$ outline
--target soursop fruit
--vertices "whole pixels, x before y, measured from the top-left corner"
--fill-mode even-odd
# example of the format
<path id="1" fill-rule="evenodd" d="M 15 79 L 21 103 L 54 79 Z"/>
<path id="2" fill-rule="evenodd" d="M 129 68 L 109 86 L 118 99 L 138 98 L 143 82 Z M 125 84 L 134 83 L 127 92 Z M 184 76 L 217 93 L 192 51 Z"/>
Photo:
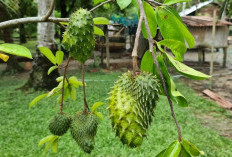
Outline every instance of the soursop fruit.
<path id="1" fill-rule="evenodd" d="M 110 116 L 112 126 L 115 130 L 116 136 L 120 137 L 121 142 L 131 147 L 137 147 L 141 145 L 144 137 L 146 137 L 146 133 L 149 126 L 151 124 L 155 106 L 158 99 L 159 85 L 158 81 L 155 76 L 151 74 L 146 72 L 142 72 L 138 75 L 134 76 L 131 72 L 127 72 L 122 75 L 118 81 L 114 84 L 113 89 L 110 93 L 109 102 L 107 108 L 109 111 L 109 118 Z"/>
<path id="2" fill-rule="evenodd" d="M 68 114 L 64 113 L 59 113 L 56 115 L 50 120 L 49 125 L 49 129 L 52 134 L 59 136 L 61 136 L 66 133 L 70 126 L 71 122 L 71 118 Z"/>
<path id="3" fill-rule="evenodd" d="M 83 63 L 92 56 L 93 51 L 95 47 L 95 46 L 94 25 L 93 20 L 91 13 L 87 10 L 81 8 L 75 12 L 71 15 L 69 24 L 66 30 L 63 35 L 63 41 L 62 41 L 65 47 L 69 52 L 71 57 L 72 57 L 82 63 Z"/>
<path id="4" fill-rule="evenodd" d="M 75 116 L 72 121 L 72 123 L 70 128 L 72 137 L 73 137 L 79 146 L 84 152 L 89 153 L 94 149 L 94 143 L 95 145 L 94 138 L 97 132 L 97 128 L 98 124 L 96 115 L 92 114 L 94 113 L 87 112 L 89 113 L 77 112 Z"/>

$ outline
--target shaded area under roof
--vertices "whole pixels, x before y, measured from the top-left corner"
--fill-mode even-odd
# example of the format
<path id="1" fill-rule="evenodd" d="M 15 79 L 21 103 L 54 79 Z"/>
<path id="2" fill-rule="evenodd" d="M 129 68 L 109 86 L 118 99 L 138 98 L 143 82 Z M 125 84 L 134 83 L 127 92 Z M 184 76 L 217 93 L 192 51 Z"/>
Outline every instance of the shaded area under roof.
<path id="1" fill-rule="evenodd" d="M 213 26 L 213 17 L 203 16 L 182 16 L 183 23 L 187 25 L 188 26 L 204 27 L 205 26 Z M 216 26 L 224 26 L 229 25 L 227 26 L 232 26 L 232 23 L 231 22 L 218 20 Z"/>

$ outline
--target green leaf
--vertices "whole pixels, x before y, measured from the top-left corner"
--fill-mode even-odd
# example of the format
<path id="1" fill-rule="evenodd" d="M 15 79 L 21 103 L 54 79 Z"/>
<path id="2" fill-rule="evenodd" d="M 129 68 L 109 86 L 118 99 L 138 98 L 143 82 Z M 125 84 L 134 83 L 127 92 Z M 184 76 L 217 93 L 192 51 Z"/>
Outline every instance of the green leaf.
<path id="1" fill-rule="evenodd" d="M 57 138 L 53 141 L 52 146 L 52 151 L 55 153 L 59 152 L 58 151 L 58 138 Z"/>
<path id="2" fill-rule="evenodd" d="M 94 113 L 94 114 L 102 120 L 103 120 L 103 117 L 102 113 L 96 111 L 92 113 Z"/>
<path id="3" fill-rule="evenodd" d="M 104 0 L 94 0 L 94 5 L 96 5 L 100 3 L 106 1 Z"/>
<path id="4" fill-rule="evenodd" d="M 157 153 L 156 157 L 163 157 L 163 156 L 167 149 L 162 150 L 158 155 Z"/>
<path id="5" fill-rule="evenodd" d="M 184 54 L 187 50 L 187 48 L 185 44 L 184 43 L 177 40 L 171 39 L 165 39 L 157 43 L 158 48 L 163 52 L 165 53 L 163 49 L 162 50 L 161 45 L 168 47 L 172 52 L 175 55 L 176 59 L 176 60 L 181 61 L 183 61 L 183 58 Z"/>
<path id="6" fill-rule="evenodd" d="M 48 93 L 44 94 L 38 96 L 31 101 L 29 105 L 30 108 L 33 106 L 39 101 L 48 95 Z"/>
<path id="7" fill-rule="evenodd" d="M 198 80 L 202 80 L 210 78 L 212 76 L 207 75 L 196 70 L 187 66 L 184 64 L 174 59 L 173 57 L 166 53 L 165 55 L 166 55 L 168 59 L 170 64 L 180 73 L 183 75 L 192 79 Z"/>
<path id="8" fill-rule="evenodd" d="M 63 62 L 64 52 L 62 51 L 57 51 L 56 54 L 56 63 L 59 65 Z"/>
<path id="9" fill-rule="evenodd" d="M 184 96 L 177 90 L 174 82 L 171 78 L 169 74 L 165 63 L 164 60 L 163 56 L 159 54 L 157 57 L 157 60 L 160 67 L 162 73 L 165 80 L 165 84 L 167 88 L 168 93 L 173 102 L 177 103 L 179 106 L 183 107 L 187 107 L 188 105 L 188 103 Z M 154 66 L 154 72 L 153 72 L 157 77 L 160 81 L 162 84 L 162 81 L 157 69 L 155 65 Z M 164 93 L 163 87 L 161 85 L 161 95 L 165 95 L 166 96 Z"/>
<path id="10" fill-rule="evenodd" d="M 188 107 L 188 103 L 186 99 L 176 88 L 176 86 L 173 80 L 170 78 L 171 88 L 171 93 L 173 97 L 172 100 L 178 104 L 179 106 L 184 107 Z"/>
<path id="11" fill-rule="evenodd" d="M 146 51 L 142 59 L 140 69 L 142 70 L 140 71 L 144 71 L 148 72 L 153 73 L 153 66 L 154 64 L 152 55 L 149 50 L 147 51 Z"/>
<path id="12" fill-rule="evenodd" d="M 46 143 L 46 145 L 44 149 L 43 154 L 45 156 L 47 152 L 50 147 L 53 147 L 54 140 L 55 142 L 59 137 L 60 136 L 51 135 L 46 137 L 40 141 L 39 146 L 45 143 Z M 51 136 L 53 137 L 50 137 Z M 45 141 L 42 141 L 43 140 Z"/>
<path id="13" fill-rule="evenodd" d="M 52 52 L 51 50 L 46 47 L 39 47 L 40 52 L 44 55 L 47 57 L 45 58 L 48 58 L 55 66 L 56 64 L 56 58 Z"/>
<path id="14" fill-rule="evenodd" d="M 137 0 L 132 0 L 132 4 L 135 8 L 136 7 L 137 10 L 139 10 L 139 6 Z"/>
<path id="15" fill-rule="evenodd" d="M 77 81 L 79 80 L 74 76 L 71 76 L 69 79 L 69 81 L 70 85 L 76 87 L 74 88 L 79 88 L 79 86 L 83 86 L 82 82 L 81 81 Z"/>
<path id="16" fill-rule="evenodd" d="M 151 34 L 153 38 L 156 36 L 157 30 L 156 15 L 154 10 L 147 2 L 143 2 L 145 12 L 147 19 Z M 142 31 L 144 38 L 148 39 L 147 31 L 146 30 L 145 23 L 143 20 L 142 27 Z"/>
<path id="17" fill-rule="evenodd" d="M 182 157 L 192 157 L 192 155 L 186 151 L 184 147 L 182 145 L 181 147 L 181 153 Z"/>
<path id="18" fill-rule="evenodd" d="M 32 59 L 32 57 L 31 53 L 29 49 L 23 46 L 15 44 L 10 44 L 6 43 L 8 44 L 0 44 L 0 52 L 2 52 L 14 55 L 25 57 Z"/>
<path id="19" fill-rule="evenodd" d="M 54 139 L 55 138 L 56 138 L 58 137 L 54 135 L 50 135 L 46 137 L 43 138 L 43 140 L 42 138 L 38 144 L 38 146 L 40 146 Z"/>
<path id="20" fill-rule="evenodd" d="M 55 81 L 59 82 L 63 81 L 63 76 L 61 76 L 55 79 L 57 80 Z"/>
<path id="21" fill-rule="evenodd" d="M 71 88 L 66 82 L 66 85 L 64 87 L 64 94 L 63 101 L 67 100 L 69 97 L 70 96 L 71 98 Z M 57 98 L 57 102 L 60 103 L 61 103 L 61 101 L 62 95 L 61 95 Z"/>
<path id="22" fill-rule="evenodd" d="M 104 32 L 98 27 L 94 26 L 94 34 L 101 36 L 104 36 Z"/>
<path id="23" fill-rule="evenodd" d="M 47 97 L 50 97 L 55 95 L 59 93 L 61 93 L 61 87 L 57 87 L 53 88 L 48 94 Z"/>
<path id="24" fill-rule="evenodd" d="M 171 9 L 167 7 L 157 7 L 156 10 L 156 17 L 157 23 L 160 29 L 160 31 L 164 39 L 171 39 L 178 40 L 184 43 L 185 43 L 185 40 L 188 44 L 189 48 L 193 48 L 194 46 L 195 40 L 191 33 L 188 30 L 188 29 L 182 22 L 173 12 L 175 12 L 173 9 L 171 12 Z"/>
<path id="25" fill-rule="evenodd" d="M 132 1 L 133 0 L 116 0 L 118 5 L 119 5 L 120 9 L 122 10 L 126 8 L 128 6 L 129 6 Z"/>
<path id="26" fill-rule="evenodd" d="M 60 24 L 68 26 L 66 25 L 70 25 L 69 24 L 68 22 L 60 22 Z"/>
<path id="27" fill-rule="evenodd" d="M 110 24 L 110 22 L 107 18 L 103 17 L 96 17 L 92 19 L 94 20 L 93 21 L 95 25 L 106 25 Z"/>
<path id="28" fill-rule="evenodd" d="M 70 95 L 72 100 L 75 101 L 76 99 L 76 90 L 72 85 L 71 88 Z"/>
<path id="29" fill-rule="evenodd" d="M 168 147 L 163 155 L 163 157 L 179 157 L 179 156 L 181 149 L 181 143 L 180 145 L 179 141 L 176 141 L 174 142 Z"/>
<path id="30" fill-rule="evenodd" d="M 165 0 L 163 4 L 170 5 L 174 5 L 172 4 L 183 2 L 188 2 L 192 0 Z"/>
<path id="31" fill-rule="evenodd" d="M 204 155 L 204 152 L 199 150 L 196 146 L 189 142 L 183 139 L 181 145 L 182 143 L 182 145 L 188 153 L 192 155 L 193 156 L 198 156 L 201 155 L 199 154 Z"/>
<path id="32" fill-rule="evenodd" d="M 0 59 L 1 59 L 5 62 L 7 62 L 9 58 L 9 56 L 4 54 L 0 53 Z"/>
<path id="33" fill-rule="evenodd" d="M 95 102 L 91 108 L 92 112 L 95 112 L 97 109 L 98 108 L 104 104 L 103 102 L 96 102 L 96 104 Z"/>
<path id="34" fill-rule="evenodd" d="M 58 68 L 58 66 L 54 66 L 50 67 L 48 71 L 48 75 L 50 75 L 51 72 Z"/>

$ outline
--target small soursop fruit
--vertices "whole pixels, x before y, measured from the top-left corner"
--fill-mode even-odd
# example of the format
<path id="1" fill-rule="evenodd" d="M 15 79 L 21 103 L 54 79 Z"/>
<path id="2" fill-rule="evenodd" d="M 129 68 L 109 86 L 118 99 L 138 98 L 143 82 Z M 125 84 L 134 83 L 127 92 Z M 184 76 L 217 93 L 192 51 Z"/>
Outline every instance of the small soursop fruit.
<path id="1" fill-rule="evenodd" d="M 91 13 L 85 9 L 81 8 L 75 12 L 71 15 L 69 24 L 66 30 L 63 35 L 63 43 L 66 49 L 70 52 L 70 56 L 79 61 L 83 63 L 92 56 L 93 51 L 95 47 L 95 43 L 94 28 L 93 19 Z"/>
<path id="2" fill-rule="evenodd" d="M 91 153 L 91 152 L 94 148 L 94 143 L 95 145 L 94 138 L 97 132 L 97 128 L 98 124 L 96 115 L 92 114 L 94 113 L 89 113 L 77 112 L 75 116 L 72 121 L 71 128 L 70 126 L 71 134 L 72 136 L 83 151 L 87 153 Z"/>
<path id="3" fill-rule="evenodd" d="M 63 113 L 59 113 L 53 117 L 50 121 L 49 125 L 49 129 L 52 134 L 59 136 L 61 136 L 66 133 L 70 126 L 71 122 L 71 117 L 67 114 Z"/>
<path id="4" fill-rule="evenodd" d="M 116 130 L 116 136 L 119 136 L 123 144 L 126 144 L 131 147 L 139 147 L 142 143 L 143 139 L 146 135 L 147 130 L 152 121 L 152 118 L 154 113 L 154 109 L 156 105 L 156 101 L 158 100 L 158 93 L 159 85 L 158 81 L 154 75 L 145 72 L 141 72 L 139 75 L 133 76 L 131 72 L 127 72 L 122 75 L 118 81 L 114 84 L 113 89 L 110 93 L 109 101 L 107 109 L 109 110 L 109 116 L 111 120 L 112 127 Z"/>

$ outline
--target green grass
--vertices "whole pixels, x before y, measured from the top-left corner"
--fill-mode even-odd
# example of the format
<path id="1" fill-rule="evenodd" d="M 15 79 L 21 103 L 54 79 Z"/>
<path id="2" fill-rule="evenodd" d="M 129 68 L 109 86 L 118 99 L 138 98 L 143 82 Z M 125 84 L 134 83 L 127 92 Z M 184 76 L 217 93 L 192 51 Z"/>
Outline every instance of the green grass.
<path id="1" fill-rule="evenodd" d="M 43 100 L 29 110 L 28 106 L 29 102 L 35 97 L 43 92 L 28 93 L 24 92 L 15 89 L 19 87 L 23 84 L 22 80 L 11 77 L 4 77 L 0 82 L 0 141 L 0 157 L 9 157 L 14 156 L 19 157 L 23 156 L 32 157 L 42 156 L 43 147 L 38 147 L 38 142 L 44 137 L 50 134 L 48 128 L 48 122 L 51 117 L 58 112 L 59 108 L 55 98 L 51 99 Z M 115 138 L 114 132 L 111 128 L 107 113 L 104 106 L 99 109 L 104 115 L 104 120 L 100 122 L 97 135 L 95 139 L 96 141 L 95 148 L 91 155 L 87 155 L 80 150 L 75 142 L 71 137 L 70 132 L 61 137 L 58 146 L 58 153 L 56 156 L 49 151 L 48 156 L 70 157 L 82 157 L 86 156 L 99 157 L 153 157 L 173 141 L 177 139 L 177 131 L 171 116 L 169 106 L 165 98 L 162 96 L 155 110 L 155 118 L 148 132 L 148 137 L 144 141 L 140 149 L 131 149 L 123 145 L 117 137 Z M 214 103 L 199 97 L 190 89 L 178 83 L 177 86 L 190 102 L 190 108 L 182 108 L 175 105 L 176 116 L 181 126 L 183 137 L 197 146 L 206 153 L 207 157 L 228 157 L 232 156 L 232 140 L 219 136 L 216 131 L 212 130 L 201 125 L 200 121 L 195 117 L 194 113 L 203 114 L 213 112 L 226 118 L 230 115 L 224 110 L 220 108 Z M 121 73 L 112 73 L 108 74 L 100 73 L 86 73 L 87 86 L 87 99 L 90 106 L 95 102 L 100 101 L 106 102 L 107 94 L 114 82 Z M 68 99 L 65 103 L 65 112 L 73 114 L 77 111 L 82 109 L 83 103 L 81 90 L 79 88 L 78 93 L 78 98 L 75 103 Z M 80 79 L 80 73 L 76 74 Z"/>

